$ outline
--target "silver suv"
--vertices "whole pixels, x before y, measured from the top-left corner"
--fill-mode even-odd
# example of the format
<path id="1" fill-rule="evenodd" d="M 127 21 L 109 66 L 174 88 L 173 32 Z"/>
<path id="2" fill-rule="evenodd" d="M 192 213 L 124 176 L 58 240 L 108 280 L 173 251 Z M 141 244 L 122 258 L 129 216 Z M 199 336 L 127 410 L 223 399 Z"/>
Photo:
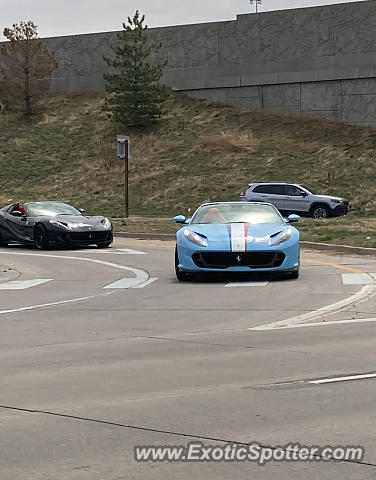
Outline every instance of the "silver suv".
<path id="1" fill-rule="evenodd" d="M 296 213 L 303 216 L 310 216 L 314 218 L 325 218 L 331 216 L 338 216 L 347 214 L 349 210 L 349 201 L 343 198 L 324 195 L 319 195 L 306 187 L 301 185 L 289 183 L 254 183 L 249 185 L 240 195 L 241 200 L 246 201 L 268 202 L 272 204 L 282 213 Z"/>

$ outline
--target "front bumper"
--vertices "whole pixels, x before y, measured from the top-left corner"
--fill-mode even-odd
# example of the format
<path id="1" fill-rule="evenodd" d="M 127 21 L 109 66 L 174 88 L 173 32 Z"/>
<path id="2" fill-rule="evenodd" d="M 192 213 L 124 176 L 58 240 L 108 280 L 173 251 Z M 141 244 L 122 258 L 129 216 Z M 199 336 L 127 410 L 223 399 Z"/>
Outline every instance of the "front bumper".
<path id="1" fill-rule="evenodd" d="M 350 208 L 349 204 L 348 203 L 346 204 L 341 204 L 336 206 L 332 211 L 333 216 L 341 216 L 345 215 L 349 212 Z"/>
<path id="2" fill-rule="evenodd" d="M 256 249 L 243 252 L 234 252 L 221 250 L 193 249 L 183 244 L 178 244 L 179 270 L 185 272 L 262 272 L 285 271 L 293 271 L 299 268 L 299 243 L 295 242 L 282 248 L 280 246 L 261 249 Z"/>
<path id="3" fill-rule="evenodd" d="M 103 244 L 112 242 L 113 238 L 113 234 L 112 230 L 71 231 L 73 232 L 66 231 L 53 230 L 49 230 L 49 241 L 54 244 L 63 245 L 80 245 Z"/>
<path id="4" fill-rule="evenodd" d="M 234 252 L 197 252 L 192 255 L 192 259 L 197 267 L 210 269 L 223 270 L 233 267 L 246 267 L 252 269 L 252 270 L 260 268 L 269 269 L 279 267 L 283 262 L 285 258 L 285 253 L 278 251 L 255 251 L 253 252 L 244 252 L 240 253 Z"/>

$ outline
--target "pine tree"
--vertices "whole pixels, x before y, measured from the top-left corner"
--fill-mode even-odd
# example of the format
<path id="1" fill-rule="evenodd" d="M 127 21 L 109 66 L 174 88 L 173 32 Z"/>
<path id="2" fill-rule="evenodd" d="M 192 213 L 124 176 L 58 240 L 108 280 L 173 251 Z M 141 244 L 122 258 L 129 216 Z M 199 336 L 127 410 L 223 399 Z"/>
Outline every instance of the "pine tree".
<path id="1" fill-rule="evenodd" d="M 24 115 L 31 115 L 33 112 L 32 105 L 33 99 L 49 89 L 49 77 L 53 71 L 57 68 L 56 60 L 54 54 L 48 51 L 38 36 L 38 27 L 31 21 L 18 23 L 13 25 L 12 28 L 5 28 L 3 34 L 9 40 L 1 47 L 1 54 L 3 66 L 0 70 L 0 93 L 2 97 L 7 98 L 9 103 L 16 103 L 22 100 L 24 105 Z"/>
<path id="2" fill-rule="evenodd" d="M 148 36 L 147 27 L 144 23 L 145 16 L 140 17 L 138 9 L 132 19 L 128 16 L 128 24 L 123 23 L 123 31 L 117 35 L 120 44 L 110 47 L 114 53 L 114 58 L 103 58 L 110 67 L 110 73 L 104 75 L 106 90 L 110 95 L 106 103 L 105 109 L 112 114 L 113 121 L 129 126 L 148 126 L 157 122 L 162 113 L 161 103 L 163 99 L 163 89 L 158 83 L 162 75 L 167 62 L 159 64 L 151 62 L 150 57 L 160 49 L 163 44 L 150 41 Z"/>

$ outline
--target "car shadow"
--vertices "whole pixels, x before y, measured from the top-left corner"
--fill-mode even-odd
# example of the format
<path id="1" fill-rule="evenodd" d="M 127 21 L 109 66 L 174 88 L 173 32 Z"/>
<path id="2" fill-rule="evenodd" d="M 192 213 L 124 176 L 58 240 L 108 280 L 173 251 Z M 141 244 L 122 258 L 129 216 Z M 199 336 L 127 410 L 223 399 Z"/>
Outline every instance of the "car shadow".
<path id="1" fill-rule="evenodd" d="M 226 284 L 232 282 L 276 282 L 293 281 L 289 274 L 277 272 L 219 272 L 213 273 L 201 272 L 198 274 L 194 274 L 185 281 L 180 283 L 177 279 L 174 283 L 216 284 Z"/>
<path id="2" fill-rule="evenodd" d="M 95 251 L 102 250 L 110 250 L 115 247 L 110 246 L 104 249 L 100 249 L 94 245 L 84 246 L 86 245 L 80 246 L 74 245 L 68 246 L 70 245 L 63 245 L 61 246 L 57 245 L 53 245 L 48 248 L 44 250 L 40 250 L 33 244 L 25 244 L 11 243 L 4 247 L 1 248 L 6 249 L 23 249 L 27 250 L 43 252 L 47 253 L 49 252 L 64 251 L 70 251 L 91 250 Z"/>

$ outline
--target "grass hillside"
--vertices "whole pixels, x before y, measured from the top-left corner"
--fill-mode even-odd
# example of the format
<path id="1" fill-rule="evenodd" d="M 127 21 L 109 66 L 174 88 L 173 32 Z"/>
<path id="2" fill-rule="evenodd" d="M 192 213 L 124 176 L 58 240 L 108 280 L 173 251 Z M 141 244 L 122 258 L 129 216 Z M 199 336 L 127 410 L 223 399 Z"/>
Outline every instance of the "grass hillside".
<path id="1" fill-rule="evenodd" d="M 104 97 L 98 94 L 49 95 L 39 106 L 39 113 L 27 121 L 12 113 L 0 116 L 0 204 L 8 204 L 12 200 L 61 199 L 92 212 L 102 213 L 112 217 L 121 217 L 123 213 L 123 163 L 115 158 L 116 133 L 130 134 L 132 138 L 132 157 L 130 163 L 130 213 L 136 216 L 170 217 L 176 213 L 186 213 L 189 208 L 194 209 L 202 202 L 216 200 L 238 200 L 240 191 L 250 182 L 263 180 L 272 181 L 292 181 L 306 184 L 322 193 L 340 195 L 350 198 L 354 212 L 345 219 L 336 219 L 320 222 L 318 235 L 332 241 L 329 227 L 336 224 L 344 237 L 351 219 L 356 215 L 368 220 L 365 236 L 372 236 L 371 242 L 376 244 L 370 219 L 376 212 L 375 183 L 376 129 L 346 125 L 319 119 L 303 118 L 285 114 L 245 110 L 213 102 L 191 99 L 179 94 L 172 94 L 165 103 L 165 114 L 159 126 L 146 131 L 115 129 L 101 109 Z M 306 227 L 313 233 L 316 227 L 312 220 L 305 220 Z"/>

